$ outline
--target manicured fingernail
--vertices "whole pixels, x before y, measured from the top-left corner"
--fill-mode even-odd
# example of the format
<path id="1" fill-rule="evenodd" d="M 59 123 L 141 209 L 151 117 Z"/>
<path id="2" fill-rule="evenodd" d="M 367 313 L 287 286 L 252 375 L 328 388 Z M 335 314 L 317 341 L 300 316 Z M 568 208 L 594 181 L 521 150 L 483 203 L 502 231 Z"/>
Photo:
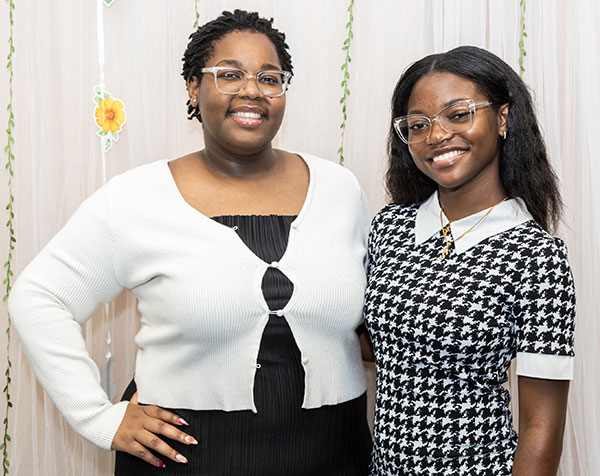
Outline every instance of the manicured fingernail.
<path id="1" fill-rule="evenodd" d="M 189 422 L 188 424 L 183 418 L 179 417 L 178 420 L 179 423 L 186 426 L 189 426 Z"/>
<path id="2" fill-rule="evenodd" d="M 184 438 L 187 443 L 192 444 L 198 444 L 197 440 L 193 437 L 188 435 Z"/>
<path id="3" fill-rule="evenodd" d="M 175 458 L 178 462 L 183 463 L 188 463 L 188 461 L 183 455 L 179 454 L 177 454 Z"/>
<path id="4" fill-rule="evenodd" d="M 161 468 L 165 468 L 166 466 L 162 461 L 158 461 L 156 464 L 157 466 Z"/>

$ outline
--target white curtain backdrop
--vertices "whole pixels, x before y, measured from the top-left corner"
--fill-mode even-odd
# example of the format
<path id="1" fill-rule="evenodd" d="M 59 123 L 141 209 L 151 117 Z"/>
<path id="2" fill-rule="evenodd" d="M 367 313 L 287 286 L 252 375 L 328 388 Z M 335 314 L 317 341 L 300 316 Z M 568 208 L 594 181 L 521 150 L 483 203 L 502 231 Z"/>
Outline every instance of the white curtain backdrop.
<path id="1" fill-rule="evenodd" d="M 600 260 L 600 168 L 595 149 L 597 116 L 600 109 L 600 31 L 597 26 L 600 6 L 595 0 L 527 0 L 525 78 L 532 90 L 551 156 L 562 183 L 566 211 L 560 234 L 568 244 L 578 295 L 575 378 L 571 387 L 561 470 L 561 476 L 597 476 L 600 472 L 600 392 L 596 383 L 600 378 L 599 321 Z M 95 0 L 16 1 L 15 21 L 14 94 L 16 157 L 14 181 L 16 248 L 14 270 L 18 273 L 60 228 L 81 202 L 102 184 L 100 147 L 93 119 L 92 89 L 99 82 Z M 520 0 L 355 0 L 348 118 L 344 146 L 346 166 L 356 174 L 371 201 L 373 213 L 386 202 L 383 183 L 391 95 L 395 83 L 406 66 L 425 55 L 470 43 L 493 51 L 518 70 Z M 203 147 L 200 124 L 186 120 L 185 89 L 180 73 L 182 55 L 194 22 L 194 0 L 116 0 L 105 10 L 106 88 L 126 104 L 127 122 L 119 140 L 107 155 L 109 177 L 146 162 L 179 156 Z M 287 34 L 295 70 L 284 123 L 275 143 L 280 148 L 317 154 L 336 161 L 340 142 L 342 65 L 344 57 L 341 47 L 346 36 L 347 0 L 304 0 L 300 3 L 269 0 L 199 0 L 200 23 L 216 17 L 224 9 L 245 8 L 275 19 L 275 25 Z M 112 474 L 112 455 L 82 440 L 69 428 L 35 380 L 14 335 L 10 355 L 13 363 L 11 393 L 15 405 L 10 414 L 10 474 L 25 476 L 103 476 Z M 135 350 L 133 338 L 138 326 L 134 299 L 126 292 L 110 305 L 108 321 L 100 312 L 83 329 L 91 354 L 98 364 L 104 363 L 106 329 L 111 328 L 117 394 L 121 393 L 133 374 Z M 0 68 L 0 126 L 7 124 L 8 72 Z M 0 1 L 0 57 L 7 57 L 8 5 Z M 4 263 L 8 250 L 8 231 L 0 231 L 0 252 Z M 0 204 L 8 202 L 7 175 L 1 175 Z M 5 341 L 0 339 L 0 371 L 6 366 Z M 2 149 L 7 141 L 4 131 L 0 137 Z M 6 310 L 3 306 L 1 323 L 6 323 Z"/>

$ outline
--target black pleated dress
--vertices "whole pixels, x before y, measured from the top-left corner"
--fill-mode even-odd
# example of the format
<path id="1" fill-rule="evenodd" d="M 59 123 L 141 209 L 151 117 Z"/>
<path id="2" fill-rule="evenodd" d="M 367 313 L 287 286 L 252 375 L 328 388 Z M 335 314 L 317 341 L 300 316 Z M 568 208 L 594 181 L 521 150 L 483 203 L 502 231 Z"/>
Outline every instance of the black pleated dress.
<path id="1" fill-rule="evenodd" d="M 258 411 L 235 411 L 171 409 L 191 425 L 182 429 L 196 438 L 200 444 L 188 446 L 166 439 L 169 444 L 188 459 L 189 463 L 181 464 L 161 457 L 167 468 L 158 468 L 126 453 L 117 452 L 115 476 L 151 476 L 155 475 L 188 476 L 367 476 L 371 447 L 371 437 L 366 419 L 366 395 L 340 404 L 311 409 L 302 409 L 304 390 L 304 372 L 301 362 L 301 355 L 285 317 L 272 314 L 265 328 L 260 346 L 254 388 L 255 403 Z M 286 250 L 290 228 L 295 216 L 223 216 L 212 218 L 225 226 L 234 228 L 247 247 L 268 264 L 280 260 Z M 263 277 L 262 288 L 265 299 L 272 311 L 283 309 L 291 297 L 294 286 L 288 278 L 275 267 L 269 267 Z M 122 398 L 128 400 L 137 389 L 133 380 Z"/>

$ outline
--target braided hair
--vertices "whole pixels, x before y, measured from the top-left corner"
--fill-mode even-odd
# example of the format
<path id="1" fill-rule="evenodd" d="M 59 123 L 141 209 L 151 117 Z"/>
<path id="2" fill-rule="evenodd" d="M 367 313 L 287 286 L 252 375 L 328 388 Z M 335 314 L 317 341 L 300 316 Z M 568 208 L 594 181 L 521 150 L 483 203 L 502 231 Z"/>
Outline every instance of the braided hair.
<path id="1" fill-rule="evenodd" d="M 215 43 L 229 33 L 239 31 L 245 31 L 261 33 L 267 36 L 274 46 L 283 70 L 288 71 L 293 74 L 293 69 L 291 57 L 288 51 L 289 47 L 285 41 L 285 34 L 272 27 L 273 20 L 260 17 L 258 13 L 237 9 L 232 12 L 224 10 L 219 17 L 199 27 L 195 32 L 190 35 L 190 40 L 182 58 L 183 64 L 182 75 L 187 83 L 195 78 L 201 79 L 201 69 L 205 67 L 205 63 L 214 53 Z M 196 118 L 202 123 L 198 105 L 192 105 L 189 99 L 187 105 L 188 119 Z"/>

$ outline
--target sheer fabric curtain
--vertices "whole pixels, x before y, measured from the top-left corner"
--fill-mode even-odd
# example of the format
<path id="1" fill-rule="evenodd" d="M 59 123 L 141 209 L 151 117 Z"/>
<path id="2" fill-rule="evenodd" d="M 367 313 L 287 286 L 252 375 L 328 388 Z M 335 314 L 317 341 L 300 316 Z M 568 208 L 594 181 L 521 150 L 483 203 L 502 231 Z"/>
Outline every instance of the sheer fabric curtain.
<path id="1" fill-rule="evenodd" d="M 600 16 L 600 7 L 593 1 L 527 0 L 525 79 L 533 91 L 550 152 L 562 183 L 566 209 L 565 222 L 559 233 L 567 241 L 578 290 L 577 353 L 575 379 L 571 388 L 561 476 L 600 475 L 600 395 L 593 382 L 600 378 L 600 362 L 598 313 L 600 212 L 598 207 L 600 168 L 593 152 L 595 117 L 600 107 L 599 77 L 600 33 L 593 21 Z M 95 0 L 66 0 L 59 2 L 18 2 L 15 14 L 14 106 L 16 117 L 16 158 L 14 184 L 17 247 L 13 266 L 18 273 L 66 221 L 80 202 L 102 184 L 100 147 L 93 120 L 92 88 L 98 83 Z M 347 125 L 344 146 L 347 167 L 355 172 L 369 197 L 374 212 L 385 203 L 383 180 L 391 95 L 396 80 L 407 65 L 425 55 L 463 44 L 473 44 L 490 49 L 518 69 L 519 1 L 467 0 L 384 1 L 356 1 Z M 105 11 L 106 89 L 125 102 L 128 118 L 122 134 L 107 156 L 109 178 L 142 163 L 179 156 L 202 147 L 200 124 L 185 120 L 185 87 L 180 75 L 181 57 L 194 21 L 194 0 L 117 0 Z M 335 160 L 340 142 L 342 44 L 345 38 L 347 0 L 284 2 L 272 0 L 198 1 L 200 23 L 215 17 L 224 9 L 247 8 L 275 18 L 275 25 L 287 33 L 296 74 L 287 97 L 287 117 L 276 140 L 278 147 L 312 153 Z M 67 425 L 35 381 L 15 337 L 11 350 L 13 366 L 10 461 L 12 474 L 38 476 L 98 476 L 112 474 L 112 456 L 81 440 Z M 138 325 L 134 299 L 126 292 L 110 305 L 108 321 L 99 311 L 83 330 L 92 356 L 101 365 L 104 361 L 106 329 L 112 330 L 115 378 L 118 395 L 133 374 L 135 351 L 133 340 Z M 4 67 L 0 71 L 0 101 L 7 104 L 8 75 Z M 0 29 L 6 37 L 8 6 L 0 2 Z M 7 200 L 6 176 L 0 185 L 0 199 Z M 0 56 L 6 57 L 6 42 L 0 39 Z M 6 110 L 1 107 L 0 123 L 7 124 Z"/>

